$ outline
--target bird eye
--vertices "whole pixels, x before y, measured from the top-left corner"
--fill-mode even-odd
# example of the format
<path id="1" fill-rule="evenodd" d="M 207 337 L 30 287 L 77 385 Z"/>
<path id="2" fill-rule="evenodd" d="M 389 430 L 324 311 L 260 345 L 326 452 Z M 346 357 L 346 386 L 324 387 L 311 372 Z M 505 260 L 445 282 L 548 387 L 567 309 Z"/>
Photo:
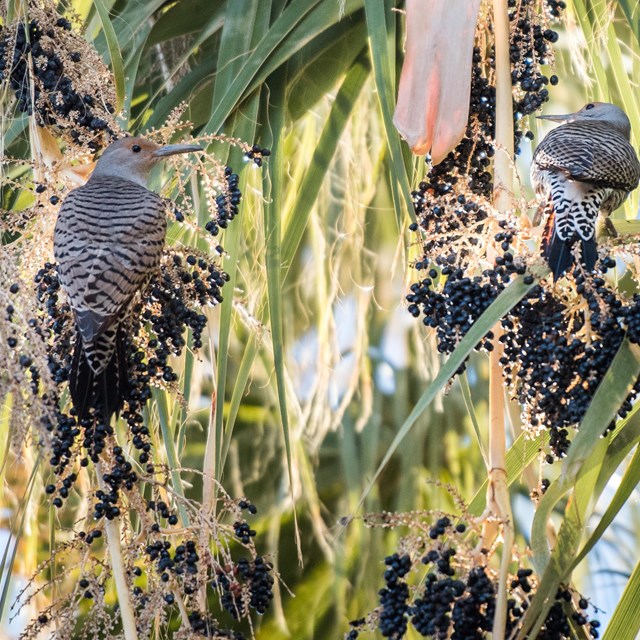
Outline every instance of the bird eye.
<path id="1" fill-rule="evenodd" d="M 138 153 L 141 151 L 141 147 L 138 145 L 136 144 L 132 146 L 131 149 L 134 153 Z"/>
<path id="2" fill-rule="evenodd" d="M 596 106 L 592 103 L 590 103 L 585 106 L 585 110 L 589 110 L 594 108 Z"/>

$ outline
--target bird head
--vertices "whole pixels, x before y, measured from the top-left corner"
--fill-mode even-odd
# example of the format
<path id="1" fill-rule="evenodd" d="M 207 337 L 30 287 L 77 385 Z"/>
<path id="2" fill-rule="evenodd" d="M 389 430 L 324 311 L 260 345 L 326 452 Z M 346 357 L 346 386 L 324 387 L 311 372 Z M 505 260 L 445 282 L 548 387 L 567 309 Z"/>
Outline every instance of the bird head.
<path id="1" fill-rule="evenodd" d="M 146 187 L 150 172 L 157 163 L 169 156 L 182 153 L 201 151 L 202 147 L 195 144 L 181 144 L 159 145 L 152 141 L 141 137 L 128 137 L 117 140 L 107 147 L 98 160 L 92 176 L 103 177 L 116 177 L 132 181 Z"/>
<path id="2" fill-rule="evenodd" d="M 629 139 L 631 130 L 630 122 L 627 116 L 623 110 L 614 104 L 599 102 L 593 102 L 587 104 L 578 111 L 573 113 L 562 115 L 550 115 L 538 116 L 538 119 L 549 120 L 554 122 L 565 123 L 580 121 L 594 121 L 606 123 Z"/>

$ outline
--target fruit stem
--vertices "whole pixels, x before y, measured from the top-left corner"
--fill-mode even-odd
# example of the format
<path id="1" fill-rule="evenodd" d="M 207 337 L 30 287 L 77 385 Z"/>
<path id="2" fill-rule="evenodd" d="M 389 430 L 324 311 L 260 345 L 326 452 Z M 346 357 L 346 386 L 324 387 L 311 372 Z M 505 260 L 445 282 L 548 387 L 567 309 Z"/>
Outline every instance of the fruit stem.
<path id="1" fill-rule="evenodd" d="M 124 632 L 125 640 L 138 640 L 134 611 L 130 599 L 122 551 L 119 518 L 115 518 L 111 520 L 105 518 L 105 532 L 115 586 Z M 100 487 L 103 491 L 110 491 L 103 479 L 104 473 L 103 466 L 101 462 L 95 465 Z"/>
<path id="2" fill-rule="evenodd" d="M 500 360 L 504 352 L 500 340 L 502 333 L 500 322 L 493 329 L 493 349 L 490 354 L 489 405 L 490 431 L 490 464 L 487 503 L 487 509 L 492 518 L 496 518 L 501 525 L 503 542 L 498 590 L 492 634 L 494 640 L 504 639 L 506 630 L 508 573 L 514 536 L 506 469 L 505 404 L 504 387 Z M 511 74 L 509 51 L 510 44 L 507 0 L 493 0 L 493 21 L 495 40 L 496 128 L 496 150 L 494 162 L 494 187 L 493 198 L 495 210 L 505 212 L 512 208 L 514 139 Z"/>

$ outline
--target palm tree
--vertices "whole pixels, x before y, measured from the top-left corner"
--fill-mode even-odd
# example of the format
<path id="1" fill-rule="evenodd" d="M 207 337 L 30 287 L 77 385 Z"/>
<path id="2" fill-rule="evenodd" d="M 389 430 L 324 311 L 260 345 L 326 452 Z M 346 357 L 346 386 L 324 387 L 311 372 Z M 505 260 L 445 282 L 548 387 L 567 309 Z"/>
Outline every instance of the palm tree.
<path id="1" fill-rule="evenodd" d="M 128 502 L 120 520 L 126 524 L 121 551 L 94 546 L 89 560 L 76 534 L 103 526 L 90 520 L 97 480 L 93 464 L 80 470 L 61 511 L 42 498 L 44 488 L 61 485 L 37 437 L 42 405 L 29 391 L 29 366 L 19 364 L 24 352 L 42 366 L 44 385 L 47 355 L 28 321 L 38 314 L 30 284 L 48 255 L 48 238 L 60 200 L 78 177 L 72 166 L 109 139 L 109 130 L 165 138 L 193 135 L 209 147 L 202 164 L 173 169 L 158 177 L 157 188 L 176 203 L 167 238 L 168 253 L 213 259 L 228 275 L 220 305 L 202 310 L 207 322 L 200 349 L 189 329 L 186 348 L 169 360 L 178 381 L 156 386 L 144 413 L 155 470 L 148 473 L 137 463 L 124 420 L 117 424 L 116 437 L 140 475 L 140 499 L 163 499 L 180 519 L 175 531 L 162 519 L 162 534 L 175 545 L 216 521 L 222 533 L 200 540 L 221 568 L 243 556 L 265 555 L 280 576 L 268 615 L 253 627 L 258 638 L 340 637 L 354 620 L 378 607 L 386 556 L 430 529 L 445 513 L 461 516 L 470 528 L 458 536 L 461 548 L 482 536 L 481 523 L 473 524 L 485 508 L 489 432 L 495 445 L 496 423 L 489 420 L 489 357 L 473 349 L 539 283 L 520 275 L 478 314 L 444 357 L 438 352 L 438 330 L 413 321 L 403 307 L 411 284 L 421 281 L 425 238 L 414 224 L 424 213 L 413 205 L 430 168 L 413 156 L 393 126 L 393 114 L 404 53 L 404 8 L 386 0 L 286 0 L 72 1 L 58 7 L 21 0 L 4 4 L 3 52 L 13 52 L 17 22 L 57 23 L 57 11 L 74 22 L 72 32 L 61 26 L 42 47 L 56 47 L 80 97 L 90 92 L 104 125 L 73 142 L 70 122 L 54 110 L 29 118 L 5 75 L 2 128 L 4 141 L 2 281 L 20 284 L 18 293 L 0 292 L 2 304 L 19 310 L 0 324 L 0 346 L 8 364 L 0 383 L 2 440 L 14 444 L 4 453 L 2 499 L 11 512 L 6 525 L 20 545 L 6 548 L 2 569 L 45 588 L 31 600 L 35 634 L 69 606 L 87 611 L 81 593 L 99 588 L 102 566 L 140 567 L 133 548 L 150 532 L 137 504 Z M 584 414 L 565 458 L 548 469 L 538 451 L 548 452 L 549 432 L 531 433 L 517 403 L 508 403 L 509 447 L 504 453 L 517 547 L 530 548 L 539 586 L 522 624 L 540 629 L 560 585 L 574 577 L 580 591 L 589 594 L 594 545 L 635 517 L 632 498 L 638 466 L 631 456 L 639 437 L 634 405 L 605 440 L 601 436 L 624 402 L 640 371 L 637 347 L 625 339 Z M 573 110 L 589 100 L 614 101 L 626 108 L 637 142 L 640 130 L 633 79 L 640 50 L 640 20 L 631 2 L 608 3 L 572 0 L 563 15 L 554 58 L 559 87 L 549 86 L 552 102 Z M 614 549 L 605 555 L 630 575 L 604 637 L 635 638 L 640 622 L 634 607 L 638 569 Z M 639 197 L 633 195 L 614 221 L 621 238 L 610 243 L 627 264 L 613 288 L 629 296 L 635 292 L 635 262 L 629 258 Z M 215 236 L 206 233 L 227 164 L 239 175 L 240 214 Z M 490 81 L 491 3 L 482 3 L 477 32 L 484 74 Z M 170 637 L 185 621 L 191 601 L 174 597 L 160 603 L 170 616 L 157 637 Z M 114 598 L 138 601 L 108 580 L 104 602 L 94 593 L 95 606 L 113 616 Z M 258 534 L 244 549 L 233 535 L 238 512 Z M 210 590 L 209 607 L 223 627 L 237 624 Z M 524 137 L 516 167 L 522 182 L 527 183 L 529 143 Z M 538 17 L 558 2 L 512 3 Z M 526 184 L 517 196 L 521 222 L 531 193 Z M 8 617 L 11 599 L 8 580 L 3 586 L 0 610 Z M 255 518 L 236 506 L 243 496 L 258 508 Z M 379 513 L 408 513 L 389 528 Z M 149 583 L 131 578 L 143 591 L 161 579 L 149 569 Z M 547 537 L 552 514 L 558 537 L 552 548 Z M 520 129 L 538 134 L 532 115 Z M 73 629 L 59 624 L 60 636 L 72 637 Z M 552 480 L 542 495 L 540 474 Z M 528 494 L 538 490 L 534 513 Z M 500 546 L 491 567 L 499 572 Z M 91 64 L 73 62 L 74 51 Z M 29 88 L 42 81 L 25 75 Z"/>

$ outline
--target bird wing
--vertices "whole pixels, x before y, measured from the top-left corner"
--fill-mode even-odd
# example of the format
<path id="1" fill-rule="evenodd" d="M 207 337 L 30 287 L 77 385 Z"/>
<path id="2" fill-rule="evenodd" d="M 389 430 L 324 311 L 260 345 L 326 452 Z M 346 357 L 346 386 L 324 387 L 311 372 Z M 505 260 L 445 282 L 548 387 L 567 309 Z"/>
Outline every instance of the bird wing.
<path id="1" fill-rule="evenodd" d="M 535 151 L 533 161 L 540 170 L 546 169 L 560 171 L 566 174 L 570 179 L 589 183 L 607 188 L 631 191 L 637 187 L 640 179 L 640 165 L 634 149 L 624 137 L 604 123 L 579 121 L 561 125 L 546 135 Z"/>
<path id="2" fill-rule="evenodd" d="M 163 249 L 166 224 L 163 201 L 160 197 L 144 188 L 128 181 L 94 180 L 68 194 L 61 208 L 54 233 L 54 248 L 61 285 L 66 292 L 75 315 L 78 327 L 85 344 L 92 342 L 119 319 L 134 295 L 145 283 L 159 263 Z"/>
<path id="3" fill-rule="evenodd" d="M 79 329 L 85 342 L 91 342 L 113 324 L 120 316 L 122 309 L 127 306 L 134 295 L 143 285 L 149 275 L 125 255 L 121 243 L 109 242 L 89 247 L 80 255 L 75 255 L 75 266 L 83 265 L 89 270 L 84 277 L 78 278 L 69 293 Z"/>

